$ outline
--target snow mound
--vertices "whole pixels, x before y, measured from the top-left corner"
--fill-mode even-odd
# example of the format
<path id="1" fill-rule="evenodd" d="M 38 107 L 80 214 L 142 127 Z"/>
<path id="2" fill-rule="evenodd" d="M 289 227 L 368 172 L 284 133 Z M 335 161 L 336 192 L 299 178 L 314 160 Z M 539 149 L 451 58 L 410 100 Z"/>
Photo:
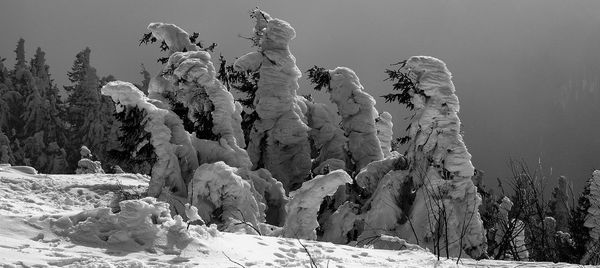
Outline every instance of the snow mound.
<path id="1" fill-rule="evenodd" d="M 209 223 L 216 223 L 222 225 L 224 230 L 235 231 L 240 229 L 253 234 L 253 230 L 248 230 L 242 227 L 249 227 L 251 226 L 236 223 L 247 223 L 258 230 L 259 222 L 264 222 L 265 218 L 264 209 L 264 205 L 260 206 L 253 194 L 251 184 L 243 179 L 236 173 L 238 169 L 228 166 L 223 161 L 211 164 L 203 164 L 197 169 L 191 182 L 188 195 L 192 205 L 198 208 L 200 215 L 205 222 Z"/>

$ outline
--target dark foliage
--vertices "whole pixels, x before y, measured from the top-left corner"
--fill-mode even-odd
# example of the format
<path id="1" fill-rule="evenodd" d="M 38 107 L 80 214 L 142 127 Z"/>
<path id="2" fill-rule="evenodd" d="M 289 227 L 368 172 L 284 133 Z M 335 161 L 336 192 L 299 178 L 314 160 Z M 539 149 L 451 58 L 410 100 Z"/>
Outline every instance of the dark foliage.
<path id="1" fill-rule="evenodd" d="M 119 141 L 121 146 L 119 149 L 110 150 L 108 153 L 109 162 L 120 165 L 125 171 L 146 174 L 150 174 L 152 167 L 157 160 L 154 148 L 150 142 L 151 134 L 144 129 L 147 122 L 146 112 L 136 107 L 132 108 L 128 108 L 114 115 L 117 120 L 121 122 Z M 143 146 L 139 147 L 142 143 Z"/>
<path id="2" fill-rule="evenodd" d="M 329 72 L 324 68 L 316 66 L 314 66 L 306 71 L 307 74 L 310 82 L 315 85 L 314 89 L 319 91 L 323 88 L 328 88 L 328 90 L 330 86 L 330 82 L 331 78 Z"/>
<path id="3" fill-rule="evenodd" d="M 219 60 L 220 62 L 217 77 L 229 90 L 233 89 L 242 93 L 246 96 L 235 99 L 249 111 L 242 111 L 242 120 L 241 124 L 246 143 L 248 143 L 250 133 L 255 121 L 258 119 L 258 114 L 256 113 L 254 103 L 255 95 L 258 88 L 258 82 L 260 78 L 260 73 L 257 71 L 252 72 L 248 71 L 239 71 L 235 70 L 232 64 L 228 65 L 226 60 L 221 54 Z"/>
<path id="4" fill-rule="evenodd" d="M 213 42 L 208 46 L 204 46 L 203 42 L 200 39 L 197 43 L 196 41 L 199 37 L 199 33 L 195 32 L 189 37 L 190 41 L 204 51 L 213 52 L 217 45 L 217 44 Z M 152 44 L 158 42 L 157 38 L 153 36 L 151 32 L 142 33 L 142 37 L 139 41 L 139 46 L 143 45 Z M 165 51 L 169 50 L 169 47 L 165 41 L 161 41 L 160 46 L 161 51 Z M 156 61 L 162 64 L 167 64 L 169 57 L 159 57 Z"/>
<path id="5" fill-rule="evenodd" d="M 412 95 L 417 94 L 423 94 L 423 92 L 418 88 L 418 84 L 410 78 L 411 72 L 403 69 L 407 61 L 402 61 L 391 66 L 398 66 L 397 69 L 386 69 L 385 71 L 388 77 L 384 81 L 392 81 L 393 90 L 401 92 L 399 93 L 392 93 L 381 96 L 385 99 L 385 102 L 398 102 L 405 105 L 410 110 L 414 110 L 414 105 L 411 101 Z"/>
<path id="6" fill-rule="evenodd" d="M 584 226 L 586 216 L 591 205 L 589 198 L 590 192 L 590 183 L 589 180 L 584 189 L 582 194 L 578 200 L 577 206 L 572 209 L 571 213 L 572 217 L 569 222 L 569 227 L 571 235 L 575 244 L 575 249 L 573 253 L 574 257 L 577 261 L 581 259 L 586 251 L 586 246 L 590 239 L 589 230 L 590 229 Z"/>

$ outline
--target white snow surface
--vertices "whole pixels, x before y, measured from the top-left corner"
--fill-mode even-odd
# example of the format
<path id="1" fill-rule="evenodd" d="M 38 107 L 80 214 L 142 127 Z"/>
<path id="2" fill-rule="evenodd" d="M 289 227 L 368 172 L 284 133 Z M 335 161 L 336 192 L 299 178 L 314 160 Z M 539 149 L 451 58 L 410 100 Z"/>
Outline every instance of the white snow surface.
<path id="1" fill-rule="evenodd" d="M 128 202 L 130 208 L 115 214 L 101 209 L 109 204 L 118 181 L 122 188 L 129 189 L 148 186 L 148 177 L 132 174 L 117 174 L 55 175 L 33 174 L 31 168 L 0 165 L 0 249 L 0 266 L 5 267 L 241 267 L 231 261 L 237 262 L 247 267 L 310 267 L 310 260 L 301 244 L 305 246 L 319 267 L 365 267 L 570 267 L 565 264 L 488 261 L 475 261 L 463 258 L 458 266 L 453 259 L 438 261 L 435 256 L 423 249 L 415 248 L 408 250 L 380 250 L 337 245 L 330 243 L 282 238 L 219 232 L 213 227 L 192 225 L 186 230 L 187 224 L 178 217 L 172 218 L 164 214 L 153 217 L 157 223 L 152 225 L 151 214 L 169 209 L 165 204 L 148 199 Z M 66 233 L 60 228 L 67 219 L 81 220 L 69 228 L 76 231 L 86 230 L 91 233 L 109 233 L 116 237 L 126 238 L 130 235 L 144 232 L 130 228 L 132 222 L 148 227 L 145 232 L 154 236 L 140 236 L 148 243 L 142 246 L 133 239 L 118 244 L 94 240 L 83 242 L 72 238 L 78 232 Z M 106 231 L 97 228 L 101 226 L 106 227 Z"/>

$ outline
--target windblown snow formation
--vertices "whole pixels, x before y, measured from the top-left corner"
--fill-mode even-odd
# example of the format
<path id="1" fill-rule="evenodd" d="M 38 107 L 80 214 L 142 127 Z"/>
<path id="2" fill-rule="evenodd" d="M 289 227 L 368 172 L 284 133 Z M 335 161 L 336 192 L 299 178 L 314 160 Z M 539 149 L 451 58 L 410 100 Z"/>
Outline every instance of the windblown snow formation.
<path id="1" fill-rule="evenodd" d="M 239 157 L 235 162 L 237 167 L 251 167 L 252 164 L 246 152 L 239 145 L 245 145 L 243 133 L 240 126 L 241 120 L 240 112 L 242 108 L 240 104 L 235 102 L 233 96 L 215 76 L 215 69 L 209 53 L 204 51 L 189 51 L 187 52 L 176 52 L 171 55 L 166 66 L 167 70 L 172 70 L 172 75 L 165 75 L 169 80 L 178 86 L 177 96 L 187 108 L 188 107 L 193 115 L 197 112 L 210 112 L 212 116 L 212 121 L 213 125 L 212 129 L 213 133 L 217 135 L 227 144 L 223 149 L 229 149 L 235 151 L 234 156 Z M 206 104 L 203 99 L 204 94 L 208 95 L 208 99 L 210 103 Z M 195 118 L 196 121 L 202 118 Z M 204 110 L 210 107 L 210 110 Z"/>
<path id="2" fill-rule="evenodd" d="M 391 144 L 393 137 L 393 126 L 392 117 L 390 113 L 386 112 L 382 112 L 375 120 L 375 124 L 377 132 L 377 136 L 379 140 L 381 148 L 383 154 L 385 158 L 391 156 L 392 147 Z"/>
<path id="3" fill-rule="evenodd" d="M 324 197 L 333 195 L 337 191 L 338 187 L 347 183 L 353 183 L 351 178 L 344 170 L 335 170 L 326 175 L 320 175 L 309 181 L 304 182 L 301 188 L 295 191 L 290 193 L 290 200 L 286 207 L 288 215 L 283 230 L 283 237 L 306 239 L 316 240 L 317 237 L 315 229 L 319 226 L 317 219 L 317 213 Z"/>
<path id="4" fill-rule="evenodd" d="M 289 49 L 289 44 L 296 34 L 290 24 L 280 19 L 272 19 L 268 14 L 256 9 L 254 16 L 256 20 L 255 33 L 259 41 L 259 50 L 242 56 L 234 62 L 234 68 L 241 71 L 259 71 L 260 77 L 254 103 L 259 118 L 255 123 L 251 132 L 249 144 L 247 149 L 255 169 L 263 167 L 269 170 L 273 176 L 282 182 L 286 191 L 295 190 L 309 177 L 311 168 L 310 148 L 308 140 L 308 134 L 309 128 L 303 120 L 303 114 L 300 106 L 297 101 L 298 80 L 301 76 L 301 72 L 296 65 L 296 61 Z"/>
<path id="5" fill-rule="evenodd" d="M 424 56 L 416 56 L 410 58 L 406 63 L 406 68 L 416 75 L 418 89 L 422 92 L 413 94 L 411 101 L 414 105 L 416 114 L 410 125 L 409 133 L 410 139 L 406 156 L 411 164 L 409 175 L 412 179 L 415 187 L 420 187 L 417 192 L 413 209 L 410 213 L 412 224 L 416 226 L 427 226 L 424 231 L 422 239 L 433 236 L 435 231 L 426 224 L 427 217 L 422 216 L 423 211 L 418 211 L 429 205 L 428 213 L 436 215 L 440 206 L 431 204 L 443 204 L 445 209 L 452 212 L 448 215 L 447 224 L 448 239 L 451 243 L 451 255 L 457 255 L 459 250 L 465 250 L 470 256 L 479 257 L 485 252 L 485 244 L 484 231 L 478 208 L 481 203 L 481 199 L 471 179 L 474 174 L 474 168 L 470 160 L 471 156 L 468 152 L 460 133 L 459 104 L 451 78 L 451 74 L 448 70 L 444 62 L 436 58 Z"/>
<path id="6" fill-rule="evenodd" d="M 155 152 L 158 158 L 152 170 L 152 174 L 148 192 L 149 196 L 159 197 L 164 187 L 168 187 L 169 190 L 181 196 L 186 196 L 187 192 L 186 182 L 182 176 L 182 168 L 189 171 L 185 173 L 193 172 L 198 166 L 198 164 L 195 152 L 191 152 L 193 146 L 191 145 L 190 136 L 183 128 L 181 119 L 171 111 L 159 108 L 152 104 L 148 98 L 138 89 L 131 83 L 119 81 L 115 81 L 107 84 L 101 89 L 102 94 L 111 97 L 115 103 L 117 112 L 123 111 L 124 109 L 136 107 L 147 112 L 146 121 L 144 129 L 151 134 L 150 141 L 155 148 Z M 180 157 L 187 160 L 179 162 Z"/>
<path id="7" fill-rule="evenodd" d="M 342 116 L 342 126 L 348 138 L 348 148 L 356 166 L 355 170 L 359 170 L 371 162 L 383 159 L 383 155 L 375 126 L 375 120 L 378 116 L 374 105 L 376 103 L 372 96 L 365 92 L 363 87 L 354 71 L 345 67 L 339 67 L 329 71 L 330 77 L 330 88 L 329 92 L 331 101 L 337 105 L 339 114 Z"/>

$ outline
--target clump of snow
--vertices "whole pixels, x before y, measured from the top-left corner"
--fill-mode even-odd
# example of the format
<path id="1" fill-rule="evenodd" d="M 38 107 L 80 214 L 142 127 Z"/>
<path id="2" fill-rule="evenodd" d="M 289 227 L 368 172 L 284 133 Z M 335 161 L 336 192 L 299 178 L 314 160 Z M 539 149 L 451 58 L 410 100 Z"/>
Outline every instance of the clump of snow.
<path id="1" fill-rule="evenodd" d="M 96 173 L 103 174 L 104 172 L 99 161 L 94 161 L 90 159 L 93 157 L 91 153 L 87 146 L 82 146 L 80 150 L 80 153 L 82 158 L 78 161 L 77 166 L 78 166 L 75 172 L 77 174 L 94 174 Z"/>
<path id="2" fill-rule="evenodd" d="M 330 77 L 330 88 L 329 92 L 331 101 L 337 105 L 339 114 L 342 116 L 342 126 L 348 138 L 348 149 L 356 166 L 355 170 L 360 170 L 371 162 L 383 159 L 383 155 L 377 135 L 377 131 L 375 125 L 375 118 L 377 118 L 377 112 L 374 106 L 376 102 L 371 95 L 364 91 L 364 87 L 361 85 L 358 77 L 353 70 L 345 67 L 339 67 L 329 71 Z"/>
<path id="3" fill-rule="evenodd" d="M 171 24 L 159 22 L 149 23 L 148 29 L 157 40 L 165 42 L 169 48 L 169 51 L 172 53 L 185 50 L 189 51 L 193 51 L 197 50 L 197 46 L 196 46 L 190 42 L 188 33 L 174 24 Z"/>
<path id="4" fill-rule="evenodd" d="M 288 214 L 283 230 L 283 237 L 298 238 L 316 240 L 317 237 L 315 229 L 319 226 L 317 219 L 317 213 L 324 197 L 334 195 L 339 187 L 348 183 L 353 183 L 351 178 L 344 170 L 336 170 L 324 175 L 320 175 L 309 181 L 304 182 L 301 188 L 295 191 L 290 193 L 290 202 L 285 206 Z"/>
<path id="5" fill-rule="evenodd" d="M 93 161 L 87 158 L 83 158 L 78 161 L 77 166 L 78 166 L 76 170 L 75 171 L 76 174 L 89 174 L 100 173 L 100 174 L 104 173 L 104 171 L 101 166 L 101 163 L 98 161 Z"/>
<path id="6" fill-rule="evenodd" d="M 289 49 L 289 44 L 296 34 L 290 24 L 280 19 L 272 19 L 268 14 L 256 9 L 253 16 L 256 20 L 255 33 L 258 39 L 259 50 L 239 57 L 234 64 L 234 68 L 240 71 L 259 71 L 260 77 L 254 101 L 255 109 L 259 117 L 252 129 L 247 150 L 255 169 L 264 167 L 270 171 L 276 179 L 282 182 L 286 191 L 297 189 L 304 180 L 309 177 L 311 168 L 310 147 L 308 140 L 308 134 L 309 128 L 303 120 L 304 115 L 297 99 L 298 80 L 301 76 L 301 72 L 296 65 L 296 61 Z"/>
<path id="7" fill-rule="evenodd" d="M 389 157 L 381 160 L 371 162 L 357 174 L 355 179 L 358 186 L 362 187 L 369 193 L 373 193 L 377 189 L 381 179 L 389 172 L 393 170 L 408 169 L 408 163 L 406 158 L 400 154 L 396 152 L 392 152 Z"/>
<path id="8" fill-rule="evenodd" d="M 191 201 L 191 204 L 198 208 L 201 218 L 208 223 L 217 223 L 225 227 L 222 229 L 233 231 L 245 226 L 236 223 L 247 223 L 257 229 L 260 222 L 264 222 L 265 217 L 264 208 L 260 209 L 259 204 L 253 195 L 251 185 L 237 174 L 237 169 L 229 166 L 221 161 L 211 164 L 202 164 L 196 171 L 193 179 L 190 183 L 188 195 Z"/>
<path id="9" fill-rule="evenodd" d="M 126 244 L 142 246 L 146 246 L 151 245 L 157 236 L 159 229 L 156 224 L 159 224 L 171 219 L 168 203 L 157 202 L 154 198 L 149 197 L 139 200 L 129 200 L 120 202 L 121 212 L 114 214 L 107 207 L 84 211 L 72 216 L 64 216 L 51 223 L 57 232 L 62 233 L 74 241 L 85 242 L 97 244 Z"/>

